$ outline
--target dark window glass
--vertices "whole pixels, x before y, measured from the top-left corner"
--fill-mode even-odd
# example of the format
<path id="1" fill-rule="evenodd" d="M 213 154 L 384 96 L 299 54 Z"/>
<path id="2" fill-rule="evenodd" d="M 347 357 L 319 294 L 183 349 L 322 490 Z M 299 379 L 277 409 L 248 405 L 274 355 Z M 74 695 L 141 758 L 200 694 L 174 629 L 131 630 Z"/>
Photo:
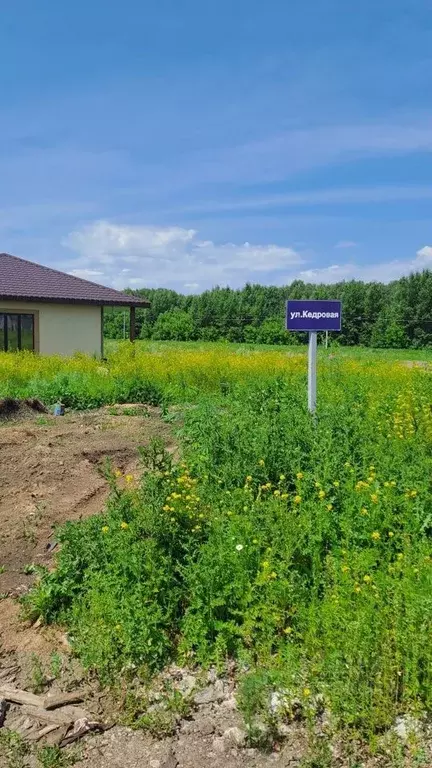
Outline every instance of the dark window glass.
<path id="1" fill-rule="evenodd" d="M 28 350 L 33 351 L 34 347 L 34 316 L 31 314 L 5 313 L 0 313 L 0 351 L 7 351 Z"/>
<path id="2" fill-rule="evenodd" d="M 15 351 L 19 349 L 19 337 L 18 333 L 19 315 L 15 314 L 7 314 L 7 347 L 8 351 Z"/>
<path id="3" fill-rule="evenodd" d="M 24 314 L 20 316 L 21 320 L 21 350 L 28 350 L 32 351 L 34 347 L 33 338 L 34 329 L 33 328 L 33 315 L 28 314 Z"/>

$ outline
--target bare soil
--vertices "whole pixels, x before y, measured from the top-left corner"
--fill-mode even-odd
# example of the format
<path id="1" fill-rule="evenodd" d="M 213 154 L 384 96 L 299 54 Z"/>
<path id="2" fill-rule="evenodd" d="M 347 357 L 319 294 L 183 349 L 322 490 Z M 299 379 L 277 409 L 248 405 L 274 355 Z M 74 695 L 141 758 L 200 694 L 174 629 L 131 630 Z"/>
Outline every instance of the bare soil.
<path id="1" fill-rule="evenodd" d="M 133 404 L 104 408 L 90 412 L 67 414 L 61 418 L 31 410 L 27 405 L 6 415 L 0 412 L 0 594 L 15 597 L 27 589 L 33 577 L 29 571 L 31 565 L 50 564 L 55 550 L 55 528 L 68 520 L 75 520 L 101 511 L 108 495 L 108 485 L 100 470 L 107 458 L 124 474 L 136 474 L 139 463 L 138 447 L 148 444 L 152 437 L 162 437 L 169 451 L 175 450 L 170 428 L 161 418 L 158 409 Z M 19 647 L 22 640 L 27 646 L 28 638 L 20 635 L 20 641 L 15 637 L 14 618 L 16 611 L 8 599 L 0 601 L 0 647 L 11 649 Z"/>

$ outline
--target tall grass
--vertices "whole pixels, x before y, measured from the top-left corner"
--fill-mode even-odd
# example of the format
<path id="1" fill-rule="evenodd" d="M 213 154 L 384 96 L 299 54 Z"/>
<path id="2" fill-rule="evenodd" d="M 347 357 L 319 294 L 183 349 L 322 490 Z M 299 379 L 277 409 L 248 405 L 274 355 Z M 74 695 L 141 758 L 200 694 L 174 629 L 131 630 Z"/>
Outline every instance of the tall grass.
<path id="1" fill-rule="evenodd" d="M 305 358 L 280 352 L 233 352 L 229 348 L 140 351 L 125 347 L 112 354 L 102 375 L 95 361 L 42 361 L 53 373 L 40 371 L 19 384 L 32 394 L 30 381 L 52 382 L 60 375 L 88 377 L 89 391 L 106 393 L 107 382 L 148 382 L 165 402 L 194 400 L 195 407 L 184 410 L 180 440 L 184 461 L 175 466 L 157 445 L 143 453 L 143 475 L 118 483 L 114 468 L 107 474 L 113 490 L 104 514 L 63 527 L 56 571 L 45 573 L 27 602 L 29 611 L 49 621 L 64 621 L 84 663 L 109 679 L 122 669 L 144 665 L 153 671 L 173 658 L 206 664 L 236 657 L 253 670 L 266 669 L 266 684 L 283 689 L 285 697 L 306 703 L 320 694 L 338 722 L 371 734 L 390 725 L 398 713 L 432 709 L 432 559 L 432 387 L 429 372 L 380 359 L 323 359 L 320 366 L 318 415 L 312 420 L 305 407 Z M 22 357 L 23 368 L 37 364 Z"/>

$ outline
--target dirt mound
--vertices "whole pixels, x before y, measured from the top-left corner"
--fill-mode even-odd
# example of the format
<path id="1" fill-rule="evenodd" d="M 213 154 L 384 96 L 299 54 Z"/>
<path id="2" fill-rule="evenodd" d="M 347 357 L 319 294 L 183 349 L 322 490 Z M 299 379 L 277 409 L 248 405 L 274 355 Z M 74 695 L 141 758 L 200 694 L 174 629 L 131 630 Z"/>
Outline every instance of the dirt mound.
<path id="1" fill-rule="evenodd" d="M 48 409 L 39 399 L 30 398 L 22 400 L 7 397 L 0 400 L 0 422 L 9 421 L 17 421 L 30 418 L 36 414 L 48 414 Z"/>
<path id="2" fill-rule="evenodd" d="M 82 413 L 70 412 L 60 418 L 48 413 L 41 401 L 4 399 L 0 401 L 0 646 L 8 631 L 7 618 L 2 615 L 2 595 L 19 596 L 33 578 L 31 565 L 50 564 L 54 545 L 53 530 L 67 520 L 75 520 L 101 511 L 109 492 L 107 480 L 100 471 L 108 457 L 122 474 L 140 475 L 138 447 L 148 445 L 152 437 L 162 437 L 168 450 L 174 450 L 170 426 L 161 420 L 160 410 L 148 408 L 143 412 L 131 407 L 125 415 L 112 406 Z"/>

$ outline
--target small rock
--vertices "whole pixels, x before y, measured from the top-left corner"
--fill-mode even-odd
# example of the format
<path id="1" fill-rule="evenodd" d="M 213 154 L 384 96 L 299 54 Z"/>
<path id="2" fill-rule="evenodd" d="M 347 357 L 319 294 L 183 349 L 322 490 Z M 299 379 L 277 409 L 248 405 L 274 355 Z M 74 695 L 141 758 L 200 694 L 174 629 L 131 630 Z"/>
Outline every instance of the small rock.
<path id="1" fill-rule="evenodd" d="M 179 682 L 177 687 L 182 694 L 186 696 L 190 695 L 196 686 L 196 678 L 190 674 L 185 674 Z"/>
<path id="2" fill-rule="evenodd" d="M 277 714 L 282 710 L 286 709 L 289 704 L 289 700 L 286 692 L 282 691 L 273 691 L 270 698 L 270 710 L 272 714 Z"/>
<path id="3" fill-rule="evenodd" d="M 161 764 L 161 761 L 157 759 L 152 759 L 149 764 L 150 766 L 150 768 L 160 768 Z"/>
<path id="4" fill-rule="evenodd" d="M 240 748 L 244 746 L 246 742 L 246 732 L 235 726 L 227 729 L 224 733 L 222 737 L 227 749 L 234 748 Z"/>
<path id="5" fill-rule="evenodd" d="M 162 762 L 161 768 L 177 768 L 178 764 L 178 761 L 175 754 L 173 750 L 171 750 L 166 759 L 163 763 Z"/>
<path id="6" fill-rule="evenodd" d="M 216 753 L 224 753 L 226 750 L 226 745 L 224 740 L 223 737 L 217 737 L 213 740 L 212 745 L 212 747 Z"/>
<path id="7" fill-rule="evenodd" d="M 202 690 L 197 692 L 194 697 L 194 703 L 198 705 L 202 705 L 217 702 L 223 701 L 225 696 L 223 682 L 219 679 L 215 684 L 207 687 Z"/>
<path id="8" fill-rule="evenodd" d="M 232 694 L 222 702 L 222 707 L 223 707 L 229 711 L 236 711 L 237 709 L 237 703 L 234 694 Z"/>
<path id="9" fill-rule="evenodd" d="M 215 725 L 209 718 L 200 722 L 195 722 L 197 732 L 198 732 L 203 736 L 208 736 L 214 733 L 215 729 Z"/>
<path id="10" fill-rule="evenodd" d="M 208 672 L 207 678 L 208 682 L 213 684 L 217 682 L 218 677 L 216 669 L 213 667 L 211 667 Z"/>
<path id="11" fill-rule="evenodd" d="M 397 717 L 393 729 L 394 733 L 404 742 L 407 742 L 411 736 L 420 734 L 422 730 L 422 727 L 420 722 L 410 715 L 406 715 Z"/>
<path id="12" fill-rule="evenodd" d="M 191 720 L 182 722 L 180 729 L 180 732 L 187 735 L 192 734 L 199 734 L 203 736 L 208 736 L 214 733 L 215 729 L 214 723 L 209 719 L 200 720 Z"/>

